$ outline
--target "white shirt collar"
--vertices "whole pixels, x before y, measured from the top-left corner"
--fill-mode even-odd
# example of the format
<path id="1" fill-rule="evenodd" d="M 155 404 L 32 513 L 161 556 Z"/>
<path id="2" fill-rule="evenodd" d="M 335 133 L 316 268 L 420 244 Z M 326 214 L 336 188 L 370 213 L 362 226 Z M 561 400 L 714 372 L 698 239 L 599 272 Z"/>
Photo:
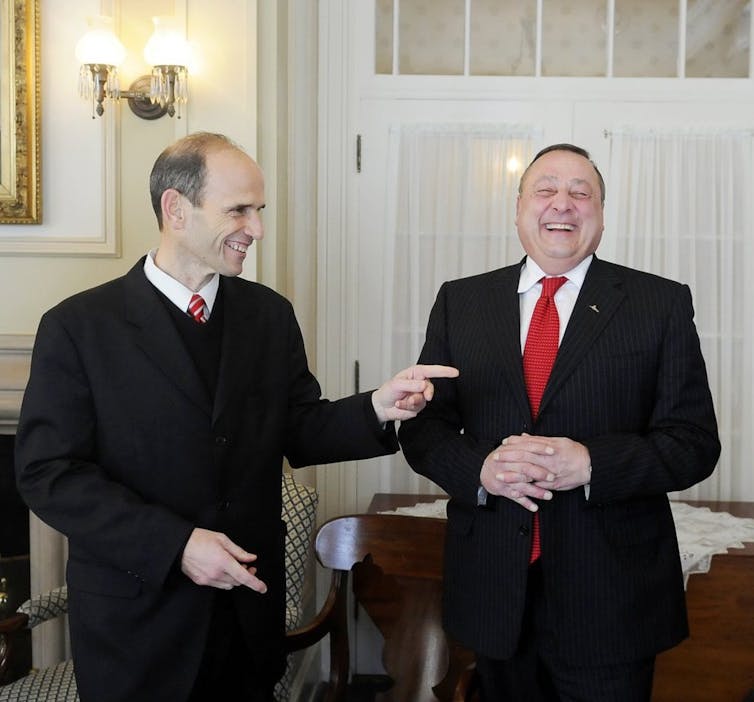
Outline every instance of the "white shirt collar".
<path id="1" fill-rule="evenodd" d="M 145 258 L 144 271 L 147 279 L 164 295 L 183 312 L 187 310 L 191 298 L 194 292 L 162 270 L 156 264 L 154 259 L 157 249 L 150 250 Z M 219 274 L 215 273 L 207 284 L 196 292 L 202 296 L 208 309 L 211 314 L 217 295 L 219 287 Z"/>
<path id="2" fill-rule="evenodd" d="M 522 293 L 526 292 L 539 282 L 541 278 L 547 276 L 537 263 L 531 258 L 527 256 L 526 260 L 521 269 L 519 284 L 518 289 L 518 293 Z M 593 253 L 581 261 L 577 266 L 563 274 L 568 279 L 569 283 L 575 284 L 579 290 L 583 283 L 588 269 L 593 259 Z"/>

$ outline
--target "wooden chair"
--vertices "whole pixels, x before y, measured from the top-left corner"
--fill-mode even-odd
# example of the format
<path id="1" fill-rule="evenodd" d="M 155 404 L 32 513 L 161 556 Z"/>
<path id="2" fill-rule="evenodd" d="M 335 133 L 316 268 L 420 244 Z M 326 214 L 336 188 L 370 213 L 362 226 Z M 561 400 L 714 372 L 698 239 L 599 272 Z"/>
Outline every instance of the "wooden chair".
<path id="1" fill-rule="evenodd" d="M 293 629 L 302 622 L 302 596 L 305 568 L 310 550 L 316 515 L 317 495 L 315 489 L 295 483 L 290 475 L 284 474 L 282 484 L 283 518 L 287 523 L 286 551 L 285 557 L 287 588 L 286 611 L 286 629 Z M 46 669 L 30 673 L 0 688 L 0 702 L 77 702 L 79 698 L 76 689 L 72 662 L 68 660 Z M 51 592 L 32 598 L 21 605 L 15 614 L 0 621 L 0 680 L 13 663 L 13 645 L 17 635 L 40 624 L 63 614 L 67 611 L 67 588 L 63 586 Z M 289 674 L 287 673 L 275 687 L 275 702 L 287 702 L 289 698 Z"/>
<path id="2" fill-rule="evenodd" d="M 338 517 L 321 526 L 314 545 L 321 565 L 334 570 L 328 602 L 320 614 L 320 637 L 331 631 L 331 666 L 327 702 L 344 701 L 349 670 L 346 598 L 349 572 L 353 572 L 353 588 L 356 600 L 363 606 L 384 637 L 383 663 L 394 684 L 389 690 L 376 694 L 378 702 L 394 701 L 429 702 L 441 701 L 472 702 L 478 698 L 478 681 L 471 652 L 445 639 L 440 627 L 441 582 L 446 521 L 441 519 L 381 514 Z M 714 645 L 695 636 L 697 652 L 703 644 L 715 656 L 706 665 L 710 685 L 720 686 L 725 675 L 715 671 L 717 665 L 731 663 L 710 647 L 731 646 L 738 672 L 728 684 L 733 691 L 721 697 L 698 685 L 694 700 L 726 699 L 732 702 L 754 702 L 754 690 L 750 691 L 751 667 L 745 668 L 746 657 L 753 649 L 739 644 L 747 641 L 746 614 L 750 609 L 751 546 L 717 557 L 710 574 L 693 576 L 687 595 L 693 630 L 714 631 Z M 690 698 L 688 678 L 678 673 L 672 675 L 667 661 L 663 676 L 663 659 L 683 660 L 684 651 L 694 645 L 694 637 L 673 650 L 659 655 L 653 699 L 674 700 Z M 733 638 L 726 640 L 717 620 L 743 610 L 743 626 L 740 622 Z M 401 503 L 381 503 L 373 509 L 389 509 Z M 417 496 L 409 495 L 405 504 L 415 504 Z M 736 628 L 727 624 L 727 633 Z"/>
<path id="3" fill-rule="evenodd" d="M 326 602 L 313 624 L 289 633 L 288 642 L 309 645 L 330 633 L 331 668 L 325 702 L 345 701 L 349 670 L 347 613 L 346 606 L 348 573 L 353 572 L 353 588 L 356 599 L 365 609 L 384 637 L 383 663 L 393 683 L 390 688 L 376 699 L 395 702 L 433 702 L 437 700 L 466 700 L 464 668 L 472 662 L 471 654 L 447 639 L 441 627 L 441 588 L 445 521 L 440 519 L 419 518 L 396 515 L 362 514 L 336 518 L 325 523 L 316 534 L 315 549 L 319 563 L 333 571 L 330 591 Z"/>

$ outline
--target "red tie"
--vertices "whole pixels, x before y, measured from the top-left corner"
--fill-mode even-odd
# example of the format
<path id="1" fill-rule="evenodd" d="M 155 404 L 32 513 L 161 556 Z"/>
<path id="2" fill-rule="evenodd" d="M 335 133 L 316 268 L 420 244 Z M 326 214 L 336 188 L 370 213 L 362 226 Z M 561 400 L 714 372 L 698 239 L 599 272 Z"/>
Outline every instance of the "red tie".
<path id="1" fill-rule="evenodd" d="M 542 396 L 556 358 L 559 340 L 559 319 L 557 309 L 553 298 L 558 289 L 568 280 L 565 276 L 542 278 L 542 291 L 534 309 L 525 344 L 523 355 L 523 367 L 526 386 L 533 419 L 537 418 Z M 539 526 L 539 515 L 535 512 L 533 523 L 530 563 L 535 562 L 541 553 Z"/>
<path id="2" fill-rule="evenodd" d="M 204 323 L 207 321 L 206 306 L 204 299 L 200 295 L 196 293 L 192 295 L 188 308 L 188 312 L 197 323 Z"/>

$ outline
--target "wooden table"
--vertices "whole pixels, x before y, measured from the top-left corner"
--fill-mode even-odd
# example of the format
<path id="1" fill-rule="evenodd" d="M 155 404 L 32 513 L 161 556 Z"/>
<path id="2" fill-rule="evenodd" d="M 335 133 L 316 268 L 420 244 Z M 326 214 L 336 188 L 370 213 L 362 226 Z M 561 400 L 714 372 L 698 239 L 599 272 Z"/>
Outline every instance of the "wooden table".
<path id="1" fill-rule="evenodd" d="M 731 549 L 729 553 L 714 556 L 710 573 L 692 575 L 688 581 L 687 596 L 691 636 L 679 646 L 658 656 L 652 702 L 741 702 L 754 687 L 754 544 L 747 544 L 744 549 Z M 379 701 L 407 700 L 418 702 L 452 699 L 452 690 L 459 673 L 473 658 L 468 651 L 446 639 L 440 624 L 440 604 L 442 573 L 442 545 L 445 535 L 444 520 L 431 519 L 421 530 L 422 538 L 431 540 L 439 556 L 436 568 L 421 578 L 386 578 L 373 566 L 354 568 L 354 589 L 356 596 L 385 638 L 383 663 L 396 684 L 391 690 L 377 695 Z M 375 513 L 435 500 L 437 496 L 381 493 L 374 496 L 368 512 Z M 730 502 L 692 502 L 693 506 L 705 506 L 737 516 L 754 518 L 754 503 Z"/>
<path id="2" fill-rule="evenodd" d="M 727 554 L 714 555 L 709 573 L 690 575 L 687 587 L 687 603 L 691 636 L 677 647 L 660 655 L 657 660 L 653 698 L 653 702 L 741 702 L 748 692 L 754 692 L 754 544 L 748 542 L 743 549 L 730 549 Z M 754 518 L 754 503 L 734 502 L 687 502 L 695 506 L 706 506 L 715 511 L 727 512 L 735 516 Z"/>

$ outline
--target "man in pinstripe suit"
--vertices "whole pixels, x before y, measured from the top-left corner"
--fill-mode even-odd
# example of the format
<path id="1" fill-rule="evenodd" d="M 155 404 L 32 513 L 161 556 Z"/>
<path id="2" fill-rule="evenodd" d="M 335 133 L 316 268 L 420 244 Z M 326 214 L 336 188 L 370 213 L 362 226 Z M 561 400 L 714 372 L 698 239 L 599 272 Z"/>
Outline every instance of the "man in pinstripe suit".
<path id="1" fill-rule="evenodd" d="M 687 488 L 711 475 L 720 452 L 716 420 L 687 286 L 600 260 L 594 255 L 603 232 L 604 180 L 585 150 L 567 143 L 541 150 L 522 176 L 515 224 L 527 255 L 522 263 L 442 285 L 431 313 L 420 362 L 446 364 L 460 368 L 458 380 L 437 382 L 434 401 L 419 417 L 403 423 L 399 437 L 412 468 L 445 489 L 450 497 L 445 551 L 444 626 L 450 635 L 476 652 L 484 701 L 646 702 L 650 698 L 655 654 L 679 643 L 688 633 L 682 577 L 674 525 L 666 493 Z M 554 296 L 561 327 L 557 355 L 536 416 L 531 411 L 522 368 L 522 350 L 543 277 L 564 276 L 568 279 Z M 537 512 L 542 555 L 530 565 L 533 518 Z"/>

